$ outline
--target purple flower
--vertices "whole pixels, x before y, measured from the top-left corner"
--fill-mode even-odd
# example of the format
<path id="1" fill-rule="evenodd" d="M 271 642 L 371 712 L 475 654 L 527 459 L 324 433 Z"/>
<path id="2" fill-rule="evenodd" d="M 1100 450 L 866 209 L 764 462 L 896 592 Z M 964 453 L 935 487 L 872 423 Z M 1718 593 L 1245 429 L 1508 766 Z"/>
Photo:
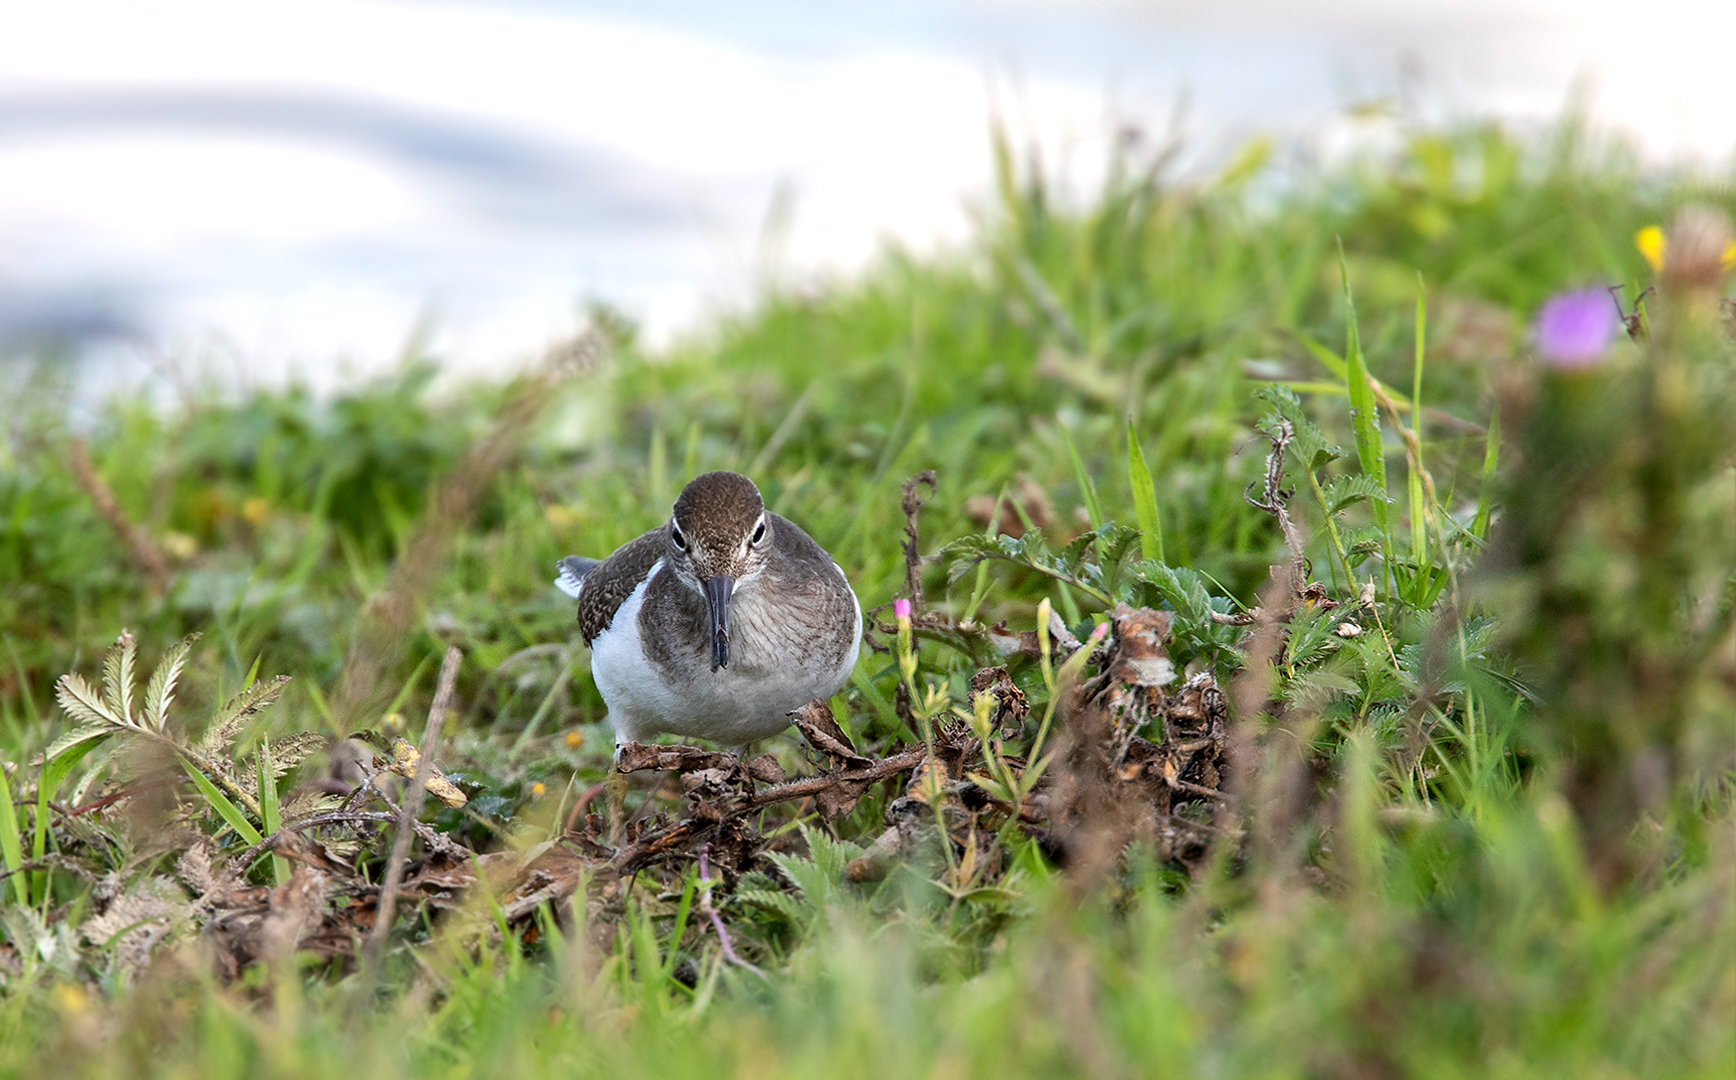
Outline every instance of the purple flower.
<path id="1" fill-rule="evenodd" d="M 899 620 L 906 620 L 910 618 L 912 613 L 912 603 L 910 599 L 906 598 L 899 598 L 894 601 L 894 610 L 895 618 Z"/>
<path id="2" fill-rule="evenodd" d="M 1538 352 L 1545 364 L 1564 369 L 1581 369 L 1591 366 L 1603 356 L 1617 332 L 1619 319 L 1611 299 L 1604 291 L 1592 289 L 1561 294 L 1549 300 L 1538 314 L 1533 335 Z"/>

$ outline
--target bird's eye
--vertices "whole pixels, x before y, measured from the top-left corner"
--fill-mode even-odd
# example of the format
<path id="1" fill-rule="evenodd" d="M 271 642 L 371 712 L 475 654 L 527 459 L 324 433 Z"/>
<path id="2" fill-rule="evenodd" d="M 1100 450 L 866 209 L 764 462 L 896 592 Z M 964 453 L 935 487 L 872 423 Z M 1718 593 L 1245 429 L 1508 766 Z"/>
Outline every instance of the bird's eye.
<path id="1" fill-rule="evenodd" d="M 764 521 L 762 519 L 758 524 L 751 538 L 751 544 L 757 545 L 764 539 L 766 528 Z"/>
<path id="2" fill-rule="evenodd" d="M 679 528 L 672 521 L 671 526 L 671 538 L 678 549 L 684 551 L 688 550 L 688 545 L 685 537 Z"/>

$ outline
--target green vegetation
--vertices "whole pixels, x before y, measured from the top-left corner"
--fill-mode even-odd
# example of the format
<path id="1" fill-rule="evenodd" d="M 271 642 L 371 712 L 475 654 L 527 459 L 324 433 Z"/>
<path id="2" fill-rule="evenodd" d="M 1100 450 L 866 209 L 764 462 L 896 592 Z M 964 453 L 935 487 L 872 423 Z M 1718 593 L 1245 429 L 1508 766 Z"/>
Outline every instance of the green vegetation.
<path id="1" fill-rule="evenodd" d="M 159 406 L 119 400 L 78 424 L 50 368 L 28 387 L 0 446 L 0 1071 L 21 1075 L 474 1076 L 1731 1076 L 1736 1059 L 1736 369 L 1719 234 L 1736 194 L 1646 173 L 1569 125 L 1540 147 L 1486 126 L 1413 133 L 1396 154 L 1270 187 L 1260 146 L 1208 181 L 1173 180 L 1162 155 L 1128 143 L 1090 205 L 1074 210 L 1001 141 L 998 197 L 969 249 L 923 260 L 892 250 L 860 280 L 780 294 L 672 349 L 648 352 L 616 312 L 510 385 L 430 389 L 438 358 L 410 355 L 397 376 L 324 400 L 293 390 Z M 923 773 L 910 845 L 869 874 L 909 776 L 878 783 L 834 820 L 792 801 L 750 819 L 768 846 L 739 867 L 682 856 L 519 913 L 499 891 L 455 886 L 435 905 L 428 870 L 553 852 L 607 766 L 612 741 L 567 601 L 548 585 L 558 556 L 605 553 L 663 519 L 683 481 L 713 467 L 740 470 L 838 557 L 870 610 L 908 593 L 902 485 L 926 468 L 916 617 L 901 629 L 886 608 L 834 713 L 865 755 L 964 734 L 981 744 L 973 794 L 1008 805 L 1067 790 L 1090 712 L 1069 689 L 1095 673 L 1090 637 L 1118 603 L 1168 612 L 1174 693 L 1196 674 L 1228 696 L 1225 772 L 1167 818 L 1200 844 L 1122 832 L 1088 810 L 1026 828 Z M 436 772 L 464 793 L 424 812 L 417 871 L 378 966 L 356 959 L 366 923 L 314 940 L 302 930 L 362 909 L 373 888 L 334 889 L 298 915 L 292 893 L 322 859 L 332 881 L 385 879 L 401 787 L 351 797 L 363 772 L 409 775 L 447 647 L 463 654 Z M 1566 289 L 1622 283 L 1630 300 L 1657 279 L 1643 335 L 1576 371 L 1538 362 L 1525 328 L 1542 301 Z M 1002 738 L 971 674 L 1002 661 L 1032 712 Z M 823 766 L 792 731 L 765 747 L 792 776 Z M 642 815 L 681 816 L 681 799 L 643 782 L 631 798 Z M 1675 222 L 1660 272 L 1634 247 L 1638 229 Z M 344 812 L 300 847 L 266 844 L 279 827 Z M 1001 622 L 1040 644 L 1003 657 L 985 628 Z"/>

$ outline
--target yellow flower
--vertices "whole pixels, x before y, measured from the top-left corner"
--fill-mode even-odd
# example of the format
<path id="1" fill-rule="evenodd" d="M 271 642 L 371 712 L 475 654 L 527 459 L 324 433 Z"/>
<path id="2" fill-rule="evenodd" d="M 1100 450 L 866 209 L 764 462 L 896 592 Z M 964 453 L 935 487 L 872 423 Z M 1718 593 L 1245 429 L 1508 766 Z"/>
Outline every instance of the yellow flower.
<path id="1" fill-rule="evenodd" d="M 75 1016 L 85 1012 L 88 1006 L 88 999 L 83 987 L 75 983 L 58 983 L 50 993 L 50 999 L 54 1008 L 64 1015 Z"/>
<path id="2" fill-rule="evenodd" d="M 241 516 L 251 525 L 256 527 L 262 524 L 270 514 L 270 501 L 258 496 L 247 499 L 244 503 L 241 510 Z"/>
<path id="3" fill-rule="evenodd" d="M 1661 272 L 1663 265 L 1665 245 L 1665 236 L 1660 226 L 1652 225 L 1643 228 L 1636 233 L 1635 240 L 1636 246 L 1654 272 Z"/>
<path id="4" fill-rule="evenodd" d="M 1657 224 L 1641 228 L 1635 235 L 1635 245 L 1654 272 L 1662 272 L 1667 244 L 1663 230 Z M 1722 268 L 1727 272 L 1736 268 L 1736 243 L 1731 243 L 1724 252 L 1722 259 Z"/>
<path id="5" fill-rule="evenodd" d="M 572 731 L 565 736 L 565 740 L 566 744 L 569 749 L 577 749 L 583 745 L 584 741 L 584 736 L 582 732 Z"/>
<path id="6" fill-rule="evenodd" d="M 546 792 L 545 784 L 538 782 L 533 784 L 530 790 L 533 797 L 542 797 Z"/>
<path id="7" fill-rule="evenodd" d="M 161 546 L 165 552 L 177 561 L 184 562 L 192 558 L 198 551 L 198 542 L 192 535 L 177 531 L 170 531 L 163 536 Z"/>

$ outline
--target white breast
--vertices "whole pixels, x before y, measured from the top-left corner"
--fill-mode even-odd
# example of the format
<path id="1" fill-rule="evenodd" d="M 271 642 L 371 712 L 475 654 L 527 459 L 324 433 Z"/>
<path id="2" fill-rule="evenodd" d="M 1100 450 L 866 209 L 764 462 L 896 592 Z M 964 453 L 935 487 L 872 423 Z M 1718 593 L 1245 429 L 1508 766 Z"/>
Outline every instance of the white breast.
<path id="1" fill-rule="evenodd" d="M 779 732 L 790 724 L 788 713 L 817 698 L 829 698 L 845 684 L 858 656 L 862 618 L 859 604 L 851 592 L 854 615 L 850 646 L 840 664 L 823 664 L 810 634 L 792 633 L 788 621 L 771 619 L 758 591 L 748 586 L 739 591 L 731 608 L 732 658 L 729 666 L 713 672 L 703 665 L 674 674 L 649 662 L 642 648 L 639 616 L 650 581 L 664 568 L 661 559 L 618 609 L 610 626 L 593 641 L 592 672 L 607 705 L 618 743 L 646 739 L 660 733 L 707 739 L 728 746 L 741 746 Z"/>

